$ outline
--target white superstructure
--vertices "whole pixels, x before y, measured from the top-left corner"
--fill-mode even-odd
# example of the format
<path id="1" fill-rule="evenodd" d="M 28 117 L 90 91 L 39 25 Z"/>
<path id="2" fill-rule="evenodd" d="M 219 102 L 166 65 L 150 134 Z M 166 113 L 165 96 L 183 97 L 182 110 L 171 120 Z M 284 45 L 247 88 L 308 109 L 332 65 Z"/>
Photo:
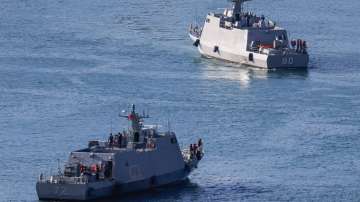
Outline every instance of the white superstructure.
<path id="1" fill-rule="evenodd" d="M 290 45 L 286 29 L 276 26 L 275 22 L 268 20 L 263 16 L 257 16 L 251 12 L 242 12 L 242 5 L 246 0 L 233 0 L 234 4 L 232 9 L 225 9 L 223 13 L 209 13 L 206 17 L 203 27 L 191 25 L 189 31 L 189 36 L 194 42 L 194 46 L 198 47 L 199 52 L 204 56 L 217 58 L 233 62 L 240 63 L 263 68 L 306 68 L 308 64 L 309 58 L 307 51 L 306 42 L 302 40 L 293 40 Z"/>

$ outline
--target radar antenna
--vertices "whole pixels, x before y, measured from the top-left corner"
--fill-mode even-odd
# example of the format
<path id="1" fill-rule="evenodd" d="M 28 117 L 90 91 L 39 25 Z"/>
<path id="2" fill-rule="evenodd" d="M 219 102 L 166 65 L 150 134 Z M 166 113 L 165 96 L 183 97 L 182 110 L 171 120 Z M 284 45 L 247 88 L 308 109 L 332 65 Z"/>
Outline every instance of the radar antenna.
<path id="1" fill-rule="evenodd" d="M 141 130 L 143 126 L 143 119 L 148 118 L 149 118 L 149 115 L 146 115 L 144 111 L 143 114 L 144 115 L 138 115 L 140 114 L 135 111 L 135 106 L 136 105 L 132 104 L 132 108 L 131 112 L 127 115 L 119 115 L 120 117 L 127 118 L 131 123 L 131 128 L 133 133 L 139 133 Z"/>

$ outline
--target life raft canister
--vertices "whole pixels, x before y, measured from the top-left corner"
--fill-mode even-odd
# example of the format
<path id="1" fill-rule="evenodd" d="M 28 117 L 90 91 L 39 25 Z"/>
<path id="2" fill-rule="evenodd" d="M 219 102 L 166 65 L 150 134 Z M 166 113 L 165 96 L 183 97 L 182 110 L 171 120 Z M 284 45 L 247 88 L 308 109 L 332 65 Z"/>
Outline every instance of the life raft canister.
<path id="1" fill-rule="evenodd" d="M 146 147 L 149 148 L 154 149 L 155 147 L 155 143 L 154 142 L 150 142 L 146 144 Z"/>

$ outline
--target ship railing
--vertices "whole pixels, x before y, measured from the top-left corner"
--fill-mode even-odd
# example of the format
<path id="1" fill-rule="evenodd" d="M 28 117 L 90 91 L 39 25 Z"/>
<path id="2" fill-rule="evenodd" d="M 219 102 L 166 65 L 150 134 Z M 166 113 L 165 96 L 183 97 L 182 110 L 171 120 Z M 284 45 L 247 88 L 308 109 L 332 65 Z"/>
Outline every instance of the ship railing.
<path id="1" fill-rule="evenodd" d="M 88 178 L 83 176 L 79 176 L 81 177 L 73 177 L 73 178 L 77 185 L 78 184 L 85 184 L 89 182 Z"/>
<path id="2" fill-rule="evenodd" d="M 189 29 L 189 33 L 194 36 L 198 38 L 200 37 L 202 32 L 202 28 L 199 26 L 195 24 L 196 25 L 190 24 Z"/>
<path id="3" fill-rule="evenodd" d="M 60 184 L 68 183 L 71 184 L 85 184 L 89 182 L 89 180 L 87 176 L 72 177 L 68 177 L 61 175 L 55 175 L 45 176 L 42 172 L 39 177 L 38 181 L 43 183 Z"/>

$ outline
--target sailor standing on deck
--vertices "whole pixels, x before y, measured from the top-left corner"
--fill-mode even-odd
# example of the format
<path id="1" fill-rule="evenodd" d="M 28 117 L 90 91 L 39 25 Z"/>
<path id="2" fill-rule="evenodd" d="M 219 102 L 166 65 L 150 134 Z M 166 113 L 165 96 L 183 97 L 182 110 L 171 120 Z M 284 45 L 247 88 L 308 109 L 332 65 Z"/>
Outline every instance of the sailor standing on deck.
<path id="1" fill-rule="evenodd" d="M 109 139 L 109 143 L 111 147 L 113 144 L 114 139 L 112 133 L 110 133 Z"/>
<path id="2" fill-rule="evenodd" d="M 265 28 L 266 27 L 265 23 L 265 19 L 264 15 L 262 15 L 259 22 L 259 27 L 261 28 Z"/>
<path id="3" fill-rule="evenodd" d="M 203 149 L 203 142 L 201 138 L 198 140 L 198 149 L 201 153 Z"/>

